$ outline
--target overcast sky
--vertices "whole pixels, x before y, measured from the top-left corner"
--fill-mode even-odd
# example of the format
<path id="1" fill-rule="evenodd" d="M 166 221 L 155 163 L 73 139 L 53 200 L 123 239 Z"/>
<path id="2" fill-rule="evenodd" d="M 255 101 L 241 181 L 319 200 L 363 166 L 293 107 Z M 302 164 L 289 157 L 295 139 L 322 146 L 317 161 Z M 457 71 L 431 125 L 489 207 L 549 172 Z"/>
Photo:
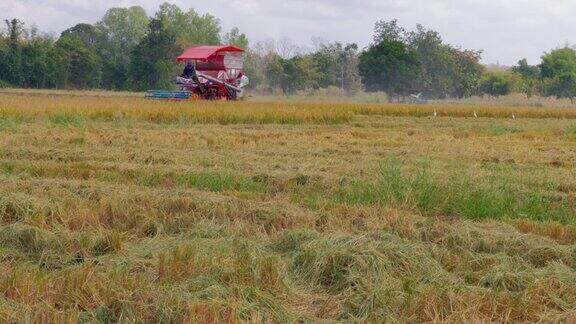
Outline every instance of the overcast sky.
<path id="1" fill-rule="evenodd" d="M 253 41 L 287 37 L 302 45 L 311 46 L 313 37 L 320 37 L 328 41 L 355 42 L 363 47 L 370 44 L 374 22 L 381 19 L 398 19 L 402 26 L 411 29 L 418 23 L 438 31 L 448 43 L 470 49 L 484 49 L 484 62 L 511 65 L 525 56 L 532 63 L 538 63 L 543 52 L 559 46 L 576 43 L 576 0 L 200 0 L 169 0 L 184 9 L 192 7 L 200 13 L 208 12 L 220 18 L 225 31 L 237 25 Z M 139 5 L 145 8 L 151 16 L 163 0 L 0 0 L 0 19 L 18 17 L 29 25 L 34 24 L 42 30 L 57 33 L 80 22 L 94 23 L 99 20 L 109 7 Z"/>

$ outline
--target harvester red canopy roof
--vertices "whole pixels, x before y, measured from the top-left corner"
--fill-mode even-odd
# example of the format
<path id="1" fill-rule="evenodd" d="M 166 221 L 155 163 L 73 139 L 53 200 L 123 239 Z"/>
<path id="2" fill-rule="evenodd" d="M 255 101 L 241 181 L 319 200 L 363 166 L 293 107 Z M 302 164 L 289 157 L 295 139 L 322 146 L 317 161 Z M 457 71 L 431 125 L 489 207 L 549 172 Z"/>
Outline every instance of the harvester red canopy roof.
<path id="1" fill-rule="evenodd" d="M 188 49 L 181 55 L 177 58 L 177 62 L 182 62 L 188 60 L 201 60 L 205 61 L 221 53 L 226 52 L 244 52 L 244 50 L 240 48 L 233 46 L 199 46 L 201 47 L 196 47 Z"/>

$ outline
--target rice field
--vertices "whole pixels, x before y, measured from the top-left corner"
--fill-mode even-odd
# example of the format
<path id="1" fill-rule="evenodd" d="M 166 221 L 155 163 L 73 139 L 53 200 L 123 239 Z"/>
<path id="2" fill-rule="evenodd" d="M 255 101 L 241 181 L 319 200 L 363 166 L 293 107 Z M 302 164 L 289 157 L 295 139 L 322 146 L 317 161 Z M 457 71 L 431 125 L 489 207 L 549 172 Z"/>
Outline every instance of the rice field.
<path id="1" fill-rule="evenodd" d="M 0 322 L 362 322 L 576 322 L 576 109 L 460 104 L 409 105 L 295 102 L 154 102 L 131 95 L 63 92 L 33 93 L 0 93 Z"/>

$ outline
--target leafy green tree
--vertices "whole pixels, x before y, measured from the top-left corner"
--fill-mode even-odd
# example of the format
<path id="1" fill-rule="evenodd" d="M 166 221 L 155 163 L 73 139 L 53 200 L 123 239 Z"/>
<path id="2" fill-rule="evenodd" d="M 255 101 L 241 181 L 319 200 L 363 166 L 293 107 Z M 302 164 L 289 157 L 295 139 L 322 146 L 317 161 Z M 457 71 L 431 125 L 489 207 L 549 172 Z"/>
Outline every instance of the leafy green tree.
<path id="1" fill-rule="evenodd" d="M 23 22 L 17 19 L 10 20 L 4 20 L 7 28 L 7 49 L 2 59 L 3 61 L 3 69 L 1 78 L 9 83 L 16 85 L 21 85 L 23 81 L 24 77 L 22 73 L 22 56 L 21 52 L 22 48 L 22 38 L 25 31 Z"/>
<path id="2" fill-rule="evenodd" d="M 450 46 L 444 44 L 438 32 L 426 29 L 421 25 L 417 25 L 416 31 L 410 32 L 407 37 L 407 44 L 416 51 L 418 57 L 419 67 L 417 75 L 412 87 L 418 91 L 424 93 L 427 97 L 436 98 L 443 98 L 453 95 L 455 91 L 455 60 L 453 56 L 454 52 Z"/>
<path id="3" fill-rule="evenodd" d="M 519 60 L 516 66 L 512 67 L 512 71 L 519 74 L 520 75 L 524 78 L 527 79 L 536 79 L 540 77 L 540 70 L 539 66 L 537 66 L 529 65 L 527 60 L 526 58 Z"/>
<path id="4" fill-rule="evenodd" d="M 165 2 L 160 7 L 156 14 L 155 19 L 162 21 L 165 28 L 176 34 L 178 43 L 182 48 L 186 48 L 199 45 L 216 45 L 220 44 L 220 33 L 221 29 L 219 20 L 210 14 L 200 15 L 194 10 L 190 9 L 187 13 L 177 6 Z"/>
<path id="5" fill-rule="evenodd" d="M 480 81 L 480 89 L 482 93 L 491 96 L 495 97 L 502 96 L 506 95 L 510 93 L 514 90 L 517 80 L 514 76 L 514 74 L 506 71 L 489 71 L 484 75 Z"/>
<path id="6" fill-rule="evenodd" d="M 541 84 L 540 79 L 541 72 L 539 66 L 528 65 L 527 59 L 524 58 L 518 62 L 516 66 L 512 67 L 512 71 L 520 76 L 522 80 L 520 87 L 520 91 L 530 97 L 537 93 L 541 92 L 540 87 Z"/>
<path id="7" fill-rule="evenodd" d="M 54 46 L 53 39 L 46 37 L 39 37 L 35 36 L 23 45 L 21 50 L 22 62 L 21 70 L 23 77 L 21 86 L 28 88 L 45 88 L 50 83 L 47 79 L 48 65 L 47 67 L 48 56 L 52 47 Z"/>
<path id="8" fill-rule="evenodd" d="M 336 86 L 340 87 L 343 71 L 343 67 L 342 44 L 338 43 L 331 44 L 322 44 L 316 52 L 312 53 L 312 57 L 315 63 L 315 65 L 318 71 L 318 78 L 319 86 L 323 88 L 330 86 Z"/>
<path id="9" fill-rule="evenodd" d="M 115 48 L 113 48 L 119 51 L 119 55 L 123 55 L 130 52 L 145 36 L 150 19 L 143 8 L 139 6 L 134 6 L 129 8 L 112 8 L 108 10 L 100 22 L 98 22 L 96 26 L 102 30 Z"/>
<path id="10" fill-rule="evenodd" d="M 550 53 L 545 54 L 542 58 L 542 62 L 540 66 L 541 74 L 542 78 L 554 78 L 560 75 L 567 73 L 572 73 L 576 72 L 576 50 L 572 49 L 568 47 L 552 50 Z"/>
<path id="11" fill-rule="evenodd" d="M 105 46 L 105 39 L 107 35 L 105 33 L 102 29 L 90 24 L 80 23 L 66 30 L 61 33 L 60 37 L 78 37 L 83 43 L 86 47 L 92 50 L 100 52 L 102 50 L 102 46 Z"/>
<path id="12" fill-rule="evenodd" d="M 246 35 L 245 34 L 240 32 L 239 28 L 235 27 L 231 30 L 231 31 L 224 35 L 222 42 L 223 44 L 236 46 L 246 50 L 249 48 L 249 41 Z"/>
<path id="13" fill-rule="evenodd" d="M 335 86 L 343 89 L 351 93 L 359 91 L 361 87 L 360 77 L 358 71 L 358 66 L 359 62 L 358 55 L 358 46 L 355 44 L 348 44 L 345 46 L 338 42 L 333 43 L 319 45 L 318 50 L 311 54 L 317 73 L 318 85 L 323 88 L 331 86 Z"/>
<path id="14" fill-rule="evenodd" d="M 547 96 L 555 96 L 559 98 L 569 98 L 573 103 L 576 96 L 576 50 L 566 47 L 565 48 L 557 49 L 545 54 L 542 58 L 542 62 L 540 66 L 541 71 L 541 75 L 544 80 L 546 92 Z"/>
<path id="15" fill-rule="evenodd" d="M 56 47 L 60 50 L 58 56 L 63 59 L 62 63 L 64 64 L 64 78 L 63 83 L 64 87 L 69 88 L 69 87 L 78 89 L 93 88 L 98 87 L 98 58 L 94 52 L 88 48 L 79 37 L 72 36 L 70 37 L 61 37 L 56 43 Z"/>
<path id="16" fill-rule="evenodd" d="M 454 87 L 453 91 L 450 95 L 457 98 L 469 97 L 478 93 L 479 82 L 482 76 L 485 71 L 485 67 L 480 63 L 481 55 L 481 51 L 465 50 L 461 50 L 453 48 L 451 49 L 454 66 L 453 67 L 453 83 Z"/>
<path id="17" fill-rule="evenodd" d="M 176 66 L 173 59 L 182 52 L 182 48 L 177 44 L 177 36 L 173 31 L 165 26 L 162 20 L 154 19 L 149 23 L 149 30 L 146 36 L 138 46 L 133 50 L 130 68 L 130 77 L 133 88 L 137 90 L 144 90 L 152 88 L 173 88 L 173 78 L 176 73 Z"/>
<path id="18" fill-rule="evenodd" d="M 418 65 L 417 53 L 400 40 L 385 39 L 373 45 L 367 50 L 360 54 L 359 70 L 362 77 L 365 88 L 370 91 L 384 91 L 392 95 L 409 95 L 412 91 L 412 81 L 415 77 L 417 73 Z"/>
<path id="19" fill-rule="evenodd" d="M 289 59 L 282 59 L 283 67 L 283 73 L 284 77 L 282 81 L 282 88 L 285 94 L 291 94 L 301 90 L 309 90 L 318 88 L 317 76 L 318 74 L 314 62 L 310 56 L 296 56 Z"/>
<path id="20" fill-rule="evenodd" d="M 362 88 L 361 78 L 359 72 L 359 59 L 358 46 L 356 43 L 346 44 L 342 53 L 343 58 L 344 70 L 343 78 L 342 82 L 343 88 L 351 94 L 359 92 Z"/>
<path id="21" fill-rule="evenodd" d="M 265 79 L 267 82 L 269 92 L 273 92 L 274 89 L 280 89 L 284 88 L 284 81 L 285 77 L 284 72 L 283 60 L 278 54 L 270 52 L 264 57 L 263 61 Z"/>
<path id="22" fill-rule="evenodd" d="M 93 40 L 98 44 L 97 48 L 102 64 L 102 87 L 109 89 L 126 89 L 128 86 L 128 67 L 130 64 L 130 57 L 133 50 L 142 40 L 145 37 L 150 19 L 143 8 L 138 6 L 127 8 L 112 8 L 108 10 L 100 22 L 96 23 L 96 31 L 84 26 L 77 28 L 71 32 L 81 37 L 85 43 L 89 43 Z M 102 36 L 103 40 L 99 42 L 99 32 Z"/>
<path id="23" fill-rule="evenodd" d="M 68 60 L 69 58 L 67 52 L 63 48 L 56 46 L 51 46 L 48 50 L 46 60 L 46 73 L 45 77 L 46 81 L 46 86 L 52 88 L 67 88 L 69 67 L 68 65 L 69 61 Z"/>
<path id="24" fill-rule="evenodd" d="M 5 87 L 9 86 L 7 81 L 8 77 L 8 63 L 9 65 L 8 59 L 10 51 L 7 38 L 0 32 L 0 87 Z"/>
<path id="25" fill-rule="evenodd" d="M 555 96 L 558 98 L 566 98 L 570 99 L 573 104 L 575 102 L 576 94 L 576 73 L 572 72 L 566 72 L 561 74 L 560 74 L 551 79 L 547 80 L 546 84 L 547 86 L 547 94 Z"/>
<path id="26" fill-rule="evenodd" d="M 394 41 L 403 42 L 406 38 L 407 33 L 405 29 L 399 26 L 397 20 L 387 21 L 382 20 L 377 22 L 376 22 L 374 30 L 375 33 L 373 39 L 375 44 L 380 43 L 386 40 L 389 41 Z"/>
<path id="27" fill-rule="evenodd" d="M 425 28 L 421 25 L 417 25 L 416 30 L 408 32 L 397 24 L 397 20 L 391 21 L 380 21 L 376 23 L 374 41 L 371 47 L 360 55 L 359 69 L 363 79 L 364 85 L 367 90 L 383 90 L 392 95 L 406 95 L 412 93 L 420 92 L 429 98 L 461 97 L 471 95 L 476 92 L 483 68 L 480 62 L 480 52 L 459 49 L 444 43 L 439 33 Z"/>

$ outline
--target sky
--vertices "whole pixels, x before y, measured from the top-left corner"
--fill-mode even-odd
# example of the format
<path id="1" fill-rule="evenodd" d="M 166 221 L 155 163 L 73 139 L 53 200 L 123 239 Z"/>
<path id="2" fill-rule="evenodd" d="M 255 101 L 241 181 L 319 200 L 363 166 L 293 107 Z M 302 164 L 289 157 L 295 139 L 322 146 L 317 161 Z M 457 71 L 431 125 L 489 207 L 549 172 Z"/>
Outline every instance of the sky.
<path id="1" fill-rule="evenodd" d="M 251 42 L 262 41 L 272 38 L 290 39 L 300 46 L 312 46 L 312 38 L 320 38 L 327 41 L 356 42 L 363 48 L 371 43 L 374 23 L 379 20 L 398 19 L 400 26 L 413 30 L 417 23 L 439 32 L 447 43 L 467 49 L 483 50 L 483 62 L 489 64 L 512 65 L 522 58 L 527 58 L 531 64 L 539 63 L 541 55 L 548 50 L 569 44 L 576 44 L 576 0 L 171 0 L 170 2 L 184 9 L 193 8 L 200 13 L 210 13 L 219 18 L 225 31 L 235 26 L 248 35 Z M 18 17 L 28 25 L 35 25 L 43 31 L 59 34 L 63 30 L 81 22 L 96 23 L 110 7 L 139 5 L 145 8 L 151 16 L 164 0 L 0 0 L 0 19 Z"/>

